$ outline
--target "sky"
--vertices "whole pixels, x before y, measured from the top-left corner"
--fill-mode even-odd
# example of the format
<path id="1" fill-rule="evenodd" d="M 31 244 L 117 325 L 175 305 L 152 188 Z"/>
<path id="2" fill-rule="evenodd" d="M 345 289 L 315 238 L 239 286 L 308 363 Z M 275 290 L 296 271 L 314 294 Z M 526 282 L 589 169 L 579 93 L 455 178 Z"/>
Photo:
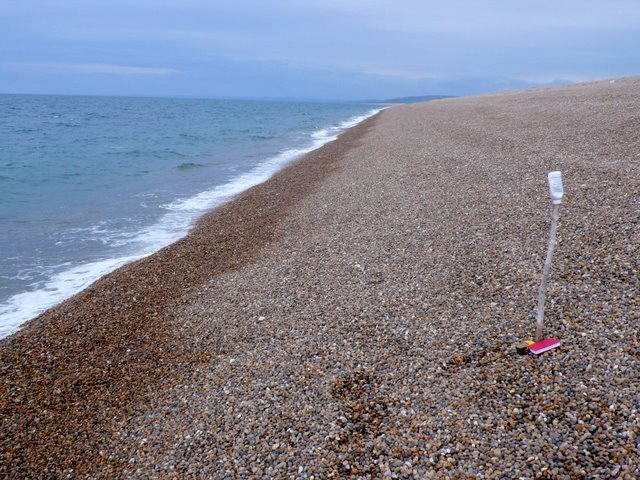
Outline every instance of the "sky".
<path id="1" fill-rule="evenodd" d="M 467 95 L 485 92 L 620 77 L 640 74 L 640 0 L 234 0 L 1 0 L 0 5 L 0 93 L 78 94 L 254 98 L 379 99 L 413 95 Z"/>

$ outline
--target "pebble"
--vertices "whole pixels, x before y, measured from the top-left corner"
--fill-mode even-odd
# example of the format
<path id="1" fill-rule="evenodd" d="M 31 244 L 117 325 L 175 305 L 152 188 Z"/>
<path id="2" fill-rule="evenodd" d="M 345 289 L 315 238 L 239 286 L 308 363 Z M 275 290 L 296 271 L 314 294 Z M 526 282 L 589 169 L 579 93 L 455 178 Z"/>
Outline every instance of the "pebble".
<path id="1" fill-rule="evenodd" d="M 203 218 L 189 236 L 145 260 L 123 267 L 0 342 L 1 476 L 5 478 L 486 478 L 640 478 L 639 316 L 640 170 L 636 154 L 640 149 L 640 78 L 444 100 L 387 109 Z M 559 237 L 547 297 L 546 334 L 562 339 L 562 346 L 539 357 L 517 355 L 513 345 L 534 335 L 536 295 L 546 248 L 550 211 L 545 174 L 556 169 L 564 173 L 566 196 L 560 211 Z"/>

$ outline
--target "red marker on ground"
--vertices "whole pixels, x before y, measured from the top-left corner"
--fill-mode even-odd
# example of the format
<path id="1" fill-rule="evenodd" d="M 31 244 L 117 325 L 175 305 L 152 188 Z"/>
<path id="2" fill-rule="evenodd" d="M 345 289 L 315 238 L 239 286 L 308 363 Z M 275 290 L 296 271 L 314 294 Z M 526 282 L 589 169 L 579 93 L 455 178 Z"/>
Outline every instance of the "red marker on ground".
<path id="1" fill-rule="evenodd" d="M 532 354 L 538 355 L 561 345 L 561 341 L 553 338 L 548 338 L 541 341 L 537 342 L 533 344 L 528 347 Z"/>

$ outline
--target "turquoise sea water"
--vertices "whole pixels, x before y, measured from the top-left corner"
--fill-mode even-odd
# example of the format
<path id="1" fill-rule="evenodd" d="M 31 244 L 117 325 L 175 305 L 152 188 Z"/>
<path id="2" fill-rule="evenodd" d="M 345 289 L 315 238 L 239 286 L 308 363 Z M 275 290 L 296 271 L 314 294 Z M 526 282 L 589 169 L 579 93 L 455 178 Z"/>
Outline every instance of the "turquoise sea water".
<path id="1" fill-rule="evenodd" d="M 339 133 L 377 111 L 371 105 L 184 99 L 0 95 L 0 337 L 8 335 L 25 321 L 83 289 L 99 277 L 128 262 L 150 254 L 185 235 L 198 216 L 245 189 L 263 181 L 297 157 L 334 139 Z"/>

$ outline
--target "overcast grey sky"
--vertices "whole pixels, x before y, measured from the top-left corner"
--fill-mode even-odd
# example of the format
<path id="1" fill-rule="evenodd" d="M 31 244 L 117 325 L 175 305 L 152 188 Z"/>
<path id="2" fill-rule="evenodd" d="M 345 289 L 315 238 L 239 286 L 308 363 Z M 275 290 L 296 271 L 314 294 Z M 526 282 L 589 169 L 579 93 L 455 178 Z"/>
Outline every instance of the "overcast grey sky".
<path id="1" fill-rule="evenodd" d="M 232 97 L 281 97 L 355 99 L 431 94 L 465 95 L 486 91 L 542 85 L 562 81 L 580 81 L 640 74 L 640 0 L 494 0 L 482 1 L 460 0 L 322 0 L 234 0 L 3 0 L 0 4 L 0 93 L 39 93 Z"/>

